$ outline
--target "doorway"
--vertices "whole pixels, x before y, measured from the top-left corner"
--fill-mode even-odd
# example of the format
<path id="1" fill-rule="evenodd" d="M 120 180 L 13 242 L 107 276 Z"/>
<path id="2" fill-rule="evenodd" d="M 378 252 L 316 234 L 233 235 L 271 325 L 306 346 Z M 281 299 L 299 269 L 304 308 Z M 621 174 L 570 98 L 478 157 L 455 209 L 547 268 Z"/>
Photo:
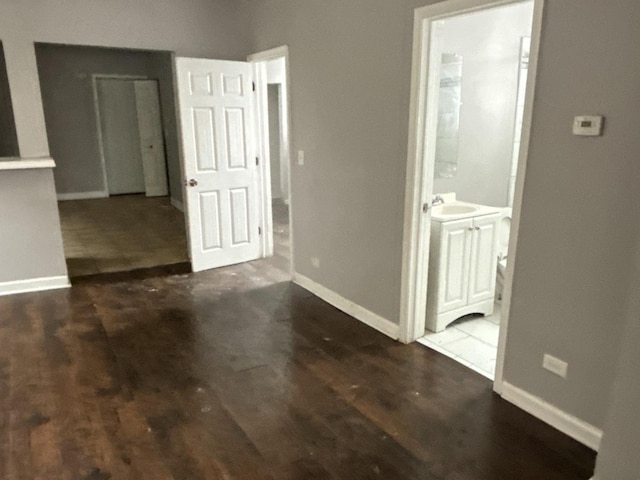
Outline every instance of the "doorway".
<path id="1" fill-rule="evenodd" d="M 188 262 L 187 240 L 182 209 L 182 189 L 173 70 L 174 56 L 169 52 L 161 52 L 38 43 L 36 53 L 48 136 L 52 156 L 56 159 L 57 167 L 54 172 L 66 260 L 70 277 L 126 271 Z"/>
<path id="2" fill-rule="evenodd" d="M 265 177 L 270 178 L 269 187 L 265 193 L 266 218 L 265 222 L 272 225 L 272 234 L 267 237 L 267 249 L 273 253 L 273 261 L 289 273 L 290 279 L 293 275 L 293 249 L 291 225 L 292 212 L 291 199 L 291 175 L 290 134 L 291 130 L 289 98 L 290 94 L 289 71 L 289 56 L 288 47 L 284 46 L 252 55 L 248 58 L 255 66 L 257 82 L 258 106 L 259 121 L 267 127 L 262 129 L 261 149 L 268 171 L 265 167 Z"/>
<path id="3" fill-rule="evenodd" d="M 495 380 L 496 389 L 501 380 L 520 207 L 526 160 L 535 75 L 522 76 L 523 63 L 533 73 L 536 65 L 543 1 L 479 1 L 465 0 L 444 2 L 416 10 L 415 24 L 411 119 L 405 218 L 405 242 L 401 323 L 402 340 L 420 342 Z"/>
<path id="4" fill-rule="evenodd" d="M 176 58 L 177 89 L 180 102 L 180 118 L 183 141 L 183 176 L 185 180 L 186 215 L 191 263 L 194 272 L 226 266 L 274 256 L 274 231 L 269 136 L 268 97 L 266 63 L 228 61 L 192 58 Z M 281 148 L 288 152 L 288 144 Z"/>

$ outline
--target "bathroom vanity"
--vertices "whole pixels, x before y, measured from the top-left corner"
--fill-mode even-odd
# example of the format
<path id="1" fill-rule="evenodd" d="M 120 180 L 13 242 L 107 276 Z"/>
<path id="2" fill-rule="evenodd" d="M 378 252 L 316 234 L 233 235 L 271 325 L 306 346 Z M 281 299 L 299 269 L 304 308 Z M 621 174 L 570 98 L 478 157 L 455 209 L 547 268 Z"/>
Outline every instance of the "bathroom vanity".
<path id="1" fill-rule="evenodd" d="M 487 315 L 493 314 L 496 282 L 498 231 L 500 220 L 500 209 L 476 204 L 448 200 L 443 204 L 433 207 L 432 214 L 426 325 L 430 331 L 437 332 L 444 330 L 448 324 L 465 315 L 476 313 Z"/>

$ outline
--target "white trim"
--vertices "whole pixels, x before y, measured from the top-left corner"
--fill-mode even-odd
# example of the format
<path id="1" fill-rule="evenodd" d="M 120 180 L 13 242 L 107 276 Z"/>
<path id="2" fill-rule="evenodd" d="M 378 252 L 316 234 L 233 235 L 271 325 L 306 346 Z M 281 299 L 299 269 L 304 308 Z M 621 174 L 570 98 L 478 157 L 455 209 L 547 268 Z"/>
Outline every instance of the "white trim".
<path id="1" fill-rule="evenodd" d="M 252 54 L 247 57 L 247 61 L 256 64 L 256 92 L 258 99 L 256 116 L 260 126 L 260 135 L 259 149 L 262 162 L 261 168 L 262 188 L 263 223 L 266 233 L 263 237 L 263 252 L 267 255 L 273 254 L 273 221 L 271 192 L 268 124 L 266 78 L 266 62 L 283 57 L 285 61 L 285 94 L 281 95 L 281 99 L 287 110 L 287 127 L 288 137 L 284 147 L 286 151 L 285 156 L 289 164 L 288 173 L 288 198 L 286 202 L 289 208 L 290 250 L 289 254 L 290 274 L 292 278 L 296 276 L 295 269 L 293 220 L 293 203 L 291 150 L 292 132 L 291 109 L 290 93 L 291 89 L 289 59 L 289 47 L 285 45 L 264 51 Z"/>
<path id="2" fill-rule="evenodd" d="M 19 170 L 34 169 L 55 168 L 55 163 L 53 159 L 48 157 L 37 159 L 29 158 L 31 159 L 25 159 L 18 157 L 2 157 L 0 160 L 0 170 Z"/>
<path id="3" fill-rule="evenodd" d="M 425 144 L 425 133 L 431 122 L 427 118 L 427 100 L 434 93 L 428 91 L 429 78 L 430 25 L 433 20 L 499 6 L 520 3 L 527 0 L 447 0 L 415 10 L 411 94 L 403 242 L 403 259 L 401 285 L 400 340 L 407 343 L 414 341 L 424 334 L 425 327 L 429 239 L 430 227 L 430 213 L 424 214 L 421 207 L 425 203 L 430 204 L 433 186 L 433 162 L 428 157 L 430 152 Z M 519 230 L 523 187 L 525 176 L 533 107 L 540 39 L 542 34 L 544 0 L 534 0 L 528 85 L 526 91 L 520 155 L 516 184 L 508 263 L 502 305 L 502 316 L 494 388 L 499 394 L 502 390 L 506 336 L 510 310 L 513 275 Z"/>
<path id="4" fill-rule="evenodd" d="M 90 192 L 83 192 L 61 193 L 57 194 L 57 201 L 81 200 L 86 199 L 91 199 L 108 198 L 109 196 L 107 192 L 103 191 L 92 191 Z"/>
<path id="5" fill-rule="evenodd" d="M 603 433 L 600 429 L 563 411 L 540 398 L 533 395 L 513 385 L 506 381 L 502 382 L 502 397 L 506 400 L 588 447 L 596 451 L 600 450 L 599 449 Z"/>
<path id="6" fill-rule="evenodd" d="M 252 62 L 265 61 L 277 59 L 283 57 L 288 58 L 289 54 L 289 50 L 287 45 L 277 47 L 263 51 L 252 54 L 247 57 L 247 62 Z"/>
<path id="7" fill-rule="evenodd" d="M 170 201 L 171 205 L 180 211 L 184 213 L 184 204 L 180 201 L 177 200 L 172 197 L 171 196 Z"/>
<path id="8" fill-rule="evenodd" d="M 0 283 L 0 296 L 31 292 L 41 291 L 65 288 L 71 287 L 68 276 L 58 276 L 54 277 L 49 277 Z"/>
<path id="9" fill-rule="evenodd" d="M 520 223 L 524 185 L 528 159 L 536 86 L 538 71 L 538 64 L 540 45 L 542 35 L 545 0 L 535 0 L 532 26 L 527 86 L 526 87 L 520 150 L 517 169 L 514 197 L 513 212 L 510 230 L 509 249 L 509 259 L 506 270 L 502 296 L 502 308 L 494 386 L 494 392 L 501 393 L 504 381 L 504 365 L 505 361 L 508 326 L 510 320 L 514 267 L 517 262 L 517 249 L 519 241 Z"/>
<path id="10" fill-rule="evenodd" d="M 294 273 L 293 282 L 314 294 L 323 300 L 360 321 L 395 340 L 398 340 L 399 326 L 388 320 L 345 298 L 333 291 L 296 272 Z"/>
<path id="11" fill-rule="evenodd" d="M 260 159 L 260 164 L 258 164 L 260 197 L 259 203 L 260 215 L 260 225 L 264 231 L 261 240 L 261 252 L 263 258 L 272 256 L 274 252 L 273 225 L 271 178 L 271 171 L 270 167 L 271 159 L 269 141 L 268 103 L 266 84 L 267 80 L 266 61 L 253 62 L 254 78 L 256 88 L 254 105 L 255 111 L 255 125 L 257 154 Z"/>
<path id="12" fill-rule="evenodd" d="M 134 75 L 102 74 L 92 74 L 91 78 L 93 97 L 98 142 L 103 182 L 103 188 L 107 195 L 108 196 L 109 189 L 105 155 L 104 150 L 104 142 L 102 132 L 102 124 L 99 103 L 99 98 L 98 94 L 97 81 L 102 79 L 125 80 L 129 80 L 133 81 L 138 80 L 149 80 L 148 76 Z"/>

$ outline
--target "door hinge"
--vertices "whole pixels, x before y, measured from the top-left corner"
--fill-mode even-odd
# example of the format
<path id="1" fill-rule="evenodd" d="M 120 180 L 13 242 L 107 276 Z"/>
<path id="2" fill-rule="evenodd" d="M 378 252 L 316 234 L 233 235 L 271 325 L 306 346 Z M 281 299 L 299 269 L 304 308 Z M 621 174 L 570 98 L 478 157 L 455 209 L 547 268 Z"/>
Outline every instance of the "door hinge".
<path id="1" fill-rule="evenodd" d="M 255 92 L 256 90 L 256 84 L 253 80 L 252 82 L 252 91 Z"/>
<path id="2" fill-rule="evenodd" d="M 258 231 L 259 235 L 262 235 L 262 227 L 258 227 Z"/>
<path id="3" fill-rule="evenodd" d="M 260 165 L 260 161 L 259 157 L 256 157 L 256 166 L 259 166 Z"/>

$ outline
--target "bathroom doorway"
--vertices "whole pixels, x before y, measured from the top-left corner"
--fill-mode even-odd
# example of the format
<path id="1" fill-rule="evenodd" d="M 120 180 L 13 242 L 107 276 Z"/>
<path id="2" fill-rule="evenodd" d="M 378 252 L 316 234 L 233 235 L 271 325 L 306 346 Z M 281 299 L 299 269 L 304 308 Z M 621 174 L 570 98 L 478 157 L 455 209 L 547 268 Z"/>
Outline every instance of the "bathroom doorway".
<path id="1" fill-rule="evenodd" d="M 401 324 L 402 340 L 419 342 L 501 383 L 503 350 L 510 299 L 510 291 L 531 112 L 534 76 L 527 73 L 534 70 L 540 31 L 542 0 L 486 2 L 466 1 L 446 2 L 416 10 L 412 104 L 408 168 Z"/>

